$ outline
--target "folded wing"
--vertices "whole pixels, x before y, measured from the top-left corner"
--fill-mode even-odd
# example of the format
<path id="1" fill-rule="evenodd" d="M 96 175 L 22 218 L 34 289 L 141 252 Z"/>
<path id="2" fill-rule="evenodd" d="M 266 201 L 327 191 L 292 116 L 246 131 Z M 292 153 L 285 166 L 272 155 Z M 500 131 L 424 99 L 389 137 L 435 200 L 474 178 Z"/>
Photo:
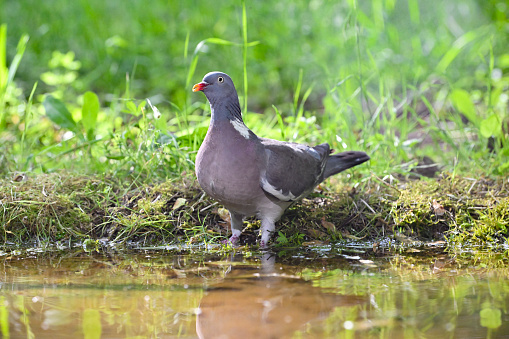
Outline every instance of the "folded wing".
<path id="1" fill-rule="evenodd" d="M 264 191 L 282 201 L 293 201 L 301 198 L 313 191 L 314 187 L 323 181 L 323 175 L 330 151 L 330 146 L 326 143 L 311 147 L 300 144 L 279 141 L 268 139 L 261 139 L 262 144 L 265 146 L 266 158 L 266 170 L 261 174 L 260 185 Z"/>

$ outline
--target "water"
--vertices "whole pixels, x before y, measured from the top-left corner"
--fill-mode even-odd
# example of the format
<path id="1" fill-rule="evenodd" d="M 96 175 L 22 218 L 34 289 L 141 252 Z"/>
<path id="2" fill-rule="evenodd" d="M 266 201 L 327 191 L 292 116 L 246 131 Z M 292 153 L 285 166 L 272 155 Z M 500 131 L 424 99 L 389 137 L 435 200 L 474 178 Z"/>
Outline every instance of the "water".
<path id="1" fill-rule="evenodd" d="M 480 252 L 449 255 L 438 249 L 418 249 L 374 251 L 368 248 L 341 248 L 319 247 L 300 252 L 215 254 L 196 251 L 139 250 L 134 252 L 104 253 L 86 253 L 81 250 L 37 253 L 29 251 L 5 253 L 0 257 L 0 334 L 5 338 L 327 338 L 509 338 L 509 272 L 506 255 Z"/>

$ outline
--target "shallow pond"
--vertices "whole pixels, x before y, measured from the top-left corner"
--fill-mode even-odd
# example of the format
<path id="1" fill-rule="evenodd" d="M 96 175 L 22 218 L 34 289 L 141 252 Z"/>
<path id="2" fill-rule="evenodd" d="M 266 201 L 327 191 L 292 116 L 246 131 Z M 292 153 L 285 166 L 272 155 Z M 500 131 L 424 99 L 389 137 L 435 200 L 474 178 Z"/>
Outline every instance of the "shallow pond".
<path id="1" fill-rule="evenodd" d="M 506 255 L 480 252 L 449 255 L 438 249 L 424 249 L 376 250 L 359 247 L 316 247 L 297 252 L 261 253 L 242 251 L 216 254 L 201 250 L 149 249 L 125 252 L 115 251 L 86 253 L 82 249 L 50 252 L 27 251 L 1 252 L 0 263 L 0 332 L 4 338 L 323 338 L 509 338 L 509 271 Z"/>

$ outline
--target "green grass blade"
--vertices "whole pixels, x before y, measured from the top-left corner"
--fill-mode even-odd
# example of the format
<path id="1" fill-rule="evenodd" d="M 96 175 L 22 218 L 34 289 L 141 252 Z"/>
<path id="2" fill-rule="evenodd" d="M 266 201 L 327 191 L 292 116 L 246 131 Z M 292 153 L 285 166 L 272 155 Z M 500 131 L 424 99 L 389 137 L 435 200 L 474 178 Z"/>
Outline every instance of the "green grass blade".
<path id="1" fill-rule="evenodd" d="M 25 154 L 25 139 L 28 128 L 32 114 L 33 97 L 38 84 L 38 82 L 35 82 L 29 97 L 25 112 L 25 116 L 24 127 L 21 140 L 21 155 L 23 159 L 26 159 Z"/>
<path id="2" fill-rule="evenodd" d="M 243 58 L 244 90 L 244 112 L 247 113 L 248 95 L 248 89 L 247 66 L 247 53 L 248 49 L 247 30 L 247 18 L 245 0 L 242 0 L 242 21 L 243 43 Z"/>
<path id="3" fill-rule="evenodd" d="M 0 26 L 0 96 L 2 96 L 6 86 L 7 82 L 7 77 L 8 71 L 6 65 L 6 51 L 7 39 L 6 35 L 7 31 L 7 26 L 8 25 L 4 24 Z"/>
<path id="4" fill-rule="evenodd" d="M 190 35 L 190 31 L 188 29 L 186 36 L 184 47 L 184 59 L 187 59 L 189 44 Z"/>
<path id="5" fill-rule="evenodd" d="M 301 89 L 302 85 L 303 77 L 303 71 L 301 68 L 299 71 L 299 76 L 296 88 L 295 89 L 294 96 L 293 111 L 294 115 L 296 115 L 298 110 L 298 103 Z"/>
<path id="6" fill-rule="evenodd" d="M 199 57 L 198 55 L 194 55 L 190 65 L 189 68 L 186 80 L 186 89 L 188 89 L 190 85 L 195 72 Z"/>
<path id="7" fill-rule="evenodd" d="M 100 106 L 99 100 L 97 95 L 91 91 L 87 91 L 83 96 L 82 117 L 82 123 L 86 133 L 89 140 L 93 138 L 93 130 L 95 129 Z"/>
<path id="8" fill-rule="evenodd" d="M 20 38 L 17 48 L 17 50 L 16 54 L 13 59 L 9 68 L 9 70 L 7 82 L 7 87 L 13 80 L 20 63 L 25 51 L 26 47 L 27 44 L 29 40 L 29 36 L 25 34 Z"/>
<path id="9" fill-rule="evenodd" d="M 413 23 L 417 25 L 420 24 L 420 18 L 419 1 L 417 0 L 408 0 L 408 6 L 410 18 Z"/>
<path id="10" fill-rule="evenodd" d="M 312 92 L 314 85 L 313 83 L 304 94 L 298 110 L 297 116 L 297 120 L 301 118 L 303 116 L 304 110 L 304 105 L 308 98 Z"/>
<path id="11" fill-rule="evenodd" d="M 286 139 L 286 128 L 283 121 L 281 113 L 279 111 L 275 105 L 272 105 L 272 106 L 276 113 L 277 117 L 278 124 L 280 129 L 281 137 L 284 139 Z"/>
<path id="12" fill-rule="evenodd" d="M 466 46 L 472 42 L 480 35 L 481 29 L 474 31 L 470 31 L 466 33 L 457 39 L 452 45 L 452 46 L 446 53 L 439 62 L 436 68 L 437 72 L 444 73 L 452 62 L 457 58 L 459 54 Z"/>

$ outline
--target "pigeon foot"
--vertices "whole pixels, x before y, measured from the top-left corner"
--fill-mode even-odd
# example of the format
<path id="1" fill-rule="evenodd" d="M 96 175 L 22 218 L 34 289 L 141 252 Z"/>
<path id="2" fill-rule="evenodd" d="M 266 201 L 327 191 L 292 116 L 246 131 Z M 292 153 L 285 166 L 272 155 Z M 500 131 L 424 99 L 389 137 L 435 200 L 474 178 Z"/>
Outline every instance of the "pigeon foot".
<path id="1" fill-rule="evenodd" d="M 220 242 L 225 245 L 230 245 L 235 246 L 239 245 L 239 240 L 240 240 L 239 236 L 235 235 L 233 235 L 227 240 Z"/>

